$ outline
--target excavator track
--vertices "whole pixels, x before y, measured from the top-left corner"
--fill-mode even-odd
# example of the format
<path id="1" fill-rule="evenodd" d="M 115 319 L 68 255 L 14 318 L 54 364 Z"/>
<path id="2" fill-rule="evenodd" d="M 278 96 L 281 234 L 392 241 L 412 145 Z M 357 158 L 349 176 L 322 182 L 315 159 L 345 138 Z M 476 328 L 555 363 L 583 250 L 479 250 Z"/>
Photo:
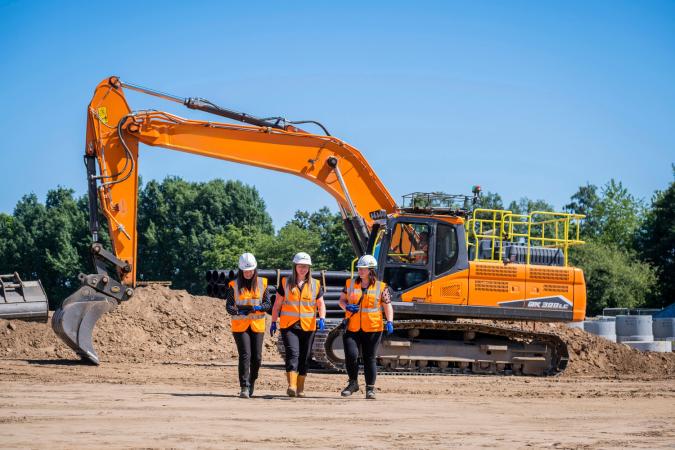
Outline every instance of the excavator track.
<path id="1" fill-rule="evenodd" d="M 552 333 L 521 330 L 500 326 L 471 322 L 457 322 L 438 320 L 404 320 L 395 322 L 395 333 L 391 336 L 383 336 L 378 353 L 379 374 L 404 375 L 498 374 L 507 375 L 554 376 L 564 372 L 568 362 L 567 346 L 560 337 Z M 344 372 L 344 354 L 342 350 L 342 331 L 339 326 L 340 322 L 331 320 L 326 322 L 326 330 L 316 332 L 313 350 L 313 360 L 324 370 Z M 277 345 L 283 356 L 283 346 L 280 339 Z"/>

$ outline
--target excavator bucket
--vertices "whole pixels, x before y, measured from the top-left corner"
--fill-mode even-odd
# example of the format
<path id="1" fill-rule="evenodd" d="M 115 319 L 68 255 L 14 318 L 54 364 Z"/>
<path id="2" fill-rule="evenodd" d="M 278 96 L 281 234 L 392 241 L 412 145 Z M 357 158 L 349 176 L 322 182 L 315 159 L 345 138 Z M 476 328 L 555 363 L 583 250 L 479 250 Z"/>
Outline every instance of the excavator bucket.
<path id="1" fill-rule="evenodd" d="M 16 272 L 12 274 L 0 275 L 0 318 L 10 320 L 16 319 L 26 321 L 48 322 L 48 302 L 46 294 L 39 280 L 31 281 L 22 281 Z"/>
<path id="2" fill-rule="evenodd" d="M 62 305 L 54 314 L 52 318 L 52 328 L 59 337 L 84 360 L 96 365 L 100 363 L 99 358 L 93 346 L 92 333 L 96 323 L 102 315 L 113 310 L 118 305 L 117 300 L 103 293 L 98 292 L 85 284 L 65 300 Z"/>

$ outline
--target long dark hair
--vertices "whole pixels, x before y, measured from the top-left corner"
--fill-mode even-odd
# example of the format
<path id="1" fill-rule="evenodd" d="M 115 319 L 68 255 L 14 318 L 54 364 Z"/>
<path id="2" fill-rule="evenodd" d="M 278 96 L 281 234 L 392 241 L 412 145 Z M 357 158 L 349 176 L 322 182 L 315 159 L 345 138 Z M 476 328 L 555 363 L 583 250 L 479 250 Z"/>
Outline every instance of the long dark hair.
<path id="1" fill-rule="evenodd" d="M 371 288 L 378 280 L 376 271 L 372 268 L 369 268 L 368 277 L 368 287 Z M 362 281 L 361 277 L 357 275 L 357 281 L 358 281 L 360 285 Z"/>
<path id="2" fill-rule="evenodd" d="M 287 279 L 287 290 L 291 291 L 290 290 L 298 285 L 298 281 L 296 277 L 297 264 L 293 264 L 293 267 L 290 275 Z M 311 277 L 311 267 L 310 265 L 305 279 L 305 283 L 309 282 L 309 281 Z"/>
<path id="3" fill-rule="evenodd" d="M 258 269 L 255 267 L 253 275 L 250 280 L 245 278 L 243 274 L 243 270 L 239 269 L 237 273 L 237 286 L 240 288 L 246 288 L 252 291 L 257 288 L 258 278 Z"/>

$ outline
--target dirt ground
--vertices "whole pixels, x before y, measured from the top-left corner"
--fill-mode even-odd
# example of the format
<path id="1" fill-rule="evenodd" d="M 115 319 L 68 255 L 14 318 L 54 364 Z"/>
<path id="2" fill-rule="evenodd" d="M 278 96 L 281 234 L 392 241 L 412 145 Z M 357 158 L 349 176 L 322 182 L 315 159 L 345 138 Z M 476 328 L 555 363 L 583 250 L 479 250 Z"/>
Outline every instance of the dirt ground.
<path id="1" fill-rule="evenodd" d="M 267 339 L 256 399 L 238 399 L 236 353 L 222 302 L 160 287 L 140 289 L 138 297 L 100 319 L 94 340 L 103 364 L 98 367 L 80 364 L 73 353 L 60 343 L 46 324 L 0 321 L 0 448 L 456 448 L 675 448 L 675 355 L 642 353 L 578 331 L 549 325 L 547 330 L 560 333 L 570 346 L 570 365 L 562 376 L 551 378 L 480 376 L 381 376 L 378 380 L 378 400 L 365 400 L 362 392 L 349 399 L 340 398 L 339 391 L 346 383 L 345 375 L 311 373 L 307 381 L 308 399 L 286 398 L 284 370 L 271 338 Z"/>
<path id="2" fill-rule="evenodd" d="M 337 394 L 346 382 L 342 375 L 310 374 L 308 381 L 309 398 L 293 399 L 283 396 L 284 374 L 281 365 L 264 365 L 256 399 L 238 399 L 235 364 L 203 363 L 108 363 L 99 367 L 83 366 L 64 360 L 0 360 L 0 448 L 289 448 L 481 448 L 675 448 L 675 383 L 671 380 L 554 379 L 480 376 L 382 376 L 378 381 L 379 391 L 377 401 L 364 400 L 362 392 L 347 400 Z"/>

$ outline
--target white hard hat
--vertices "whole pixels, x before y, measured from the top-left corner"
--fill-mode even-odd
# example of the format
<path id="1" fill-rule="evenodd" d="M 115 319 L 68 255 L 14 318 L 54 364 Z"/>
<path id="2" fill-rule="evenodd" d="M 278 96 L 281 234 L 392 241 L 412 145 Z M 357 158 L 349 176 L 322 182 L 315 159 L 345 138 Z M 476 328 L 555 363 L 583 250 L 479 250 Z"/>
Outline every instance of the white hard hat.
<path id="1" fill-rule="evenodd" d="M 249 253 L 245 253 L 240 256 L 238 265 L 240 270 L 254 270 L 257 266 L 257 262 L 253 254 Z"/>
<path id="2" fill-rule="evenodd" d="M 293 258 L 293 263 L 296 264 L 301 264 L 312 265 L 312 263 L 310 255 L 304 252 L 298 252 Z"/>
<path id="3" fill-rule="evenodd" d="M 366 255 L 361 256 L 357 262 L 356 268 L 376 268 L 377 266 L 377 262 L 375 258 L 371 255 L 366 254 Z"/>

